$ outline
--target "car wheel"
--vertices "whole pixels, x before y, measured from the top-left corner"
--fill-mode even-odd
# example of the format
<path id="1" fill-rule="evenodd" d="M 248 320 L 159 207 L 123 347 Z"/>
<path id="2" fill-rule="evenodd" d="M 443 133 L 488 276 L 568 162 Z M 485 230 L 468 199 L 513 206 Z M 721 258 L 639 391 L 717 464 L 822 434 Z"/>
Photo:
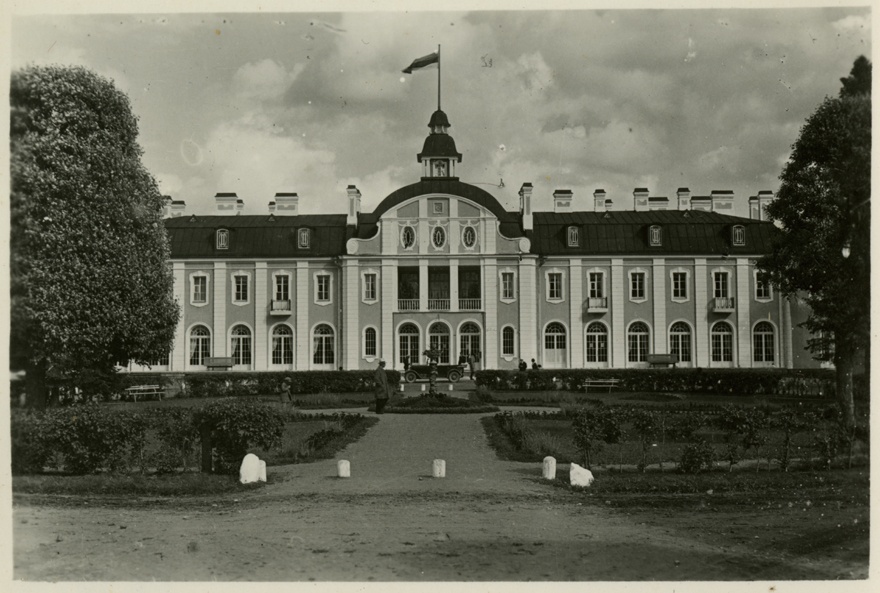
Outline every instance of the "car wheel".
<path id="1" fill-rule="evenodd" d="M 418 374 L 413 371 L 410 371 L 406 372 L 404 377 L 406 381 L 406 382 L 411 383 L 415 382 L 418 378 Z"/>
<path id="2" fill-rule="evenodd" d="M 461 376 L 460 372 L 456 370 L 450 370 L 447 376 L 448 380 L 453 383 L 455 383 L 460 380 Z"/>

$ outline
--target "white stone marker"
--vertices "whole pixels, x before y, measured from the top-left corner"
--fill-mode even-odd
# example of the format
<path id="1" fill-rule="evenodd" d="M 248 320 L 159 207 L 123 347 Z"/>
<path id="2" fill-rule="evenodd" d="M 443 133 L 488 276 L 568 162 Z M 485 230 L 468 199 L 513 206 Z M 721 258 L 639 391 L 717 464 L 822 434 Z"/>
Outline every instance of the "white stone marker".
<path id="1" fill-rule="evenodd" d="M 451 384 L 449 385 L 448 386 L 448 391 L 453 391 L 453 385 Z"/>
<path id="2" fill-rule="evenodd" d="M 261 468 L 261 463 L 258 457 L 253 454 L 247 454 L 243 459 L 240 469 L 240 482 L 244 484 L 260 481 L 266 481 L 265 476 L 265 470 Z"/>
<path id="3" fill-rule="evenodd" d="M 594 477 L 590 470 L 584 468 L 575 463 L 570 463 L 570 484 L 573 486 L 580 486 L 589 487 L 594 480 Z"/>
<path id="4" fill-rule="evenodd" d="M 435 478 L 441 478 L 445 477 L 446 471 L 446 467 L 445 460 L 439 459 L 433 460 L 432 475 Z"/>
<path id="5" fill-rule="evenodd" d="M 421 391 L 424 392 L 426 391 L 426 385 L 422 384 L 424 385 L 421 385 Z"/>
<path id="6" fill-rule="evenodd" d="M 266 482 L 267 480 L 267 468 L 266 461 L 262 460 L 260 460 L 260 477 L 261 481 Z"/>
<path id="7" fill-rule="evenodd" d="M 337 470 L 339 478 L 350 478 L 350 462 L 347 460 L 339 460 L 337 463 Z"/>
<path id="8" fill-rule="evenodd" d="M 554 480 L 556 477 L 556 462 L 555 458 L 551 456 L 546 456 L 543 460 L 542 474 L 544 479 L 550 480 Z"/>

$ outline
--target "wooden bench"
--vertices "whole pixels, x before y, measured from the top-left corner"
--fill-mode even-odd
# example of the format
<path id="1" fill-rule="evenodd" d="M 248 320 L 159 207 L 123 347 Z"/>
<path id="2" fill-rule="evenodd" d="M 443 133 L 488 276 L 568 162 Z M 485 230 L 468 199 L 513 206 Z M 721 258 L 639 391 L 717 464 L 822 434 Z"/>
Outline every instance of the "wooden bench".
<path id="1" fill-rule="evenodd" d="M 233 357 L 205 357 L 205 366 L 210 370 L 227 370 L 232 368 L 233 364 Z"/>
<path id="2" fill-rule="evenodd" d="M 589 393 L 590 387 L 599 388 L 597 387 L 607 388 L 607 392 L 610 393 L 612 388 L 617 386 L 620 380 L 614 379 L 589 379 L 584 382 L 585 393 Z"/>
<path id="3" fill-rule="evenodd" d="M 652 367 L 662 365 L 666 367 L 671 365 L 673 368 L 678 361 L 676 354 L 648 354 L 646 360 Z"/>
<path id="4" fill-rule="evenodd" d="M 125 388 L 125 396 L 132 401 L 137 402 L 139 397 L 145 400 L 148 399 L 156 398 L 160 401 L 162 401 L 164 393 L 164 389 L 159 385 L 137 385 Z"/>

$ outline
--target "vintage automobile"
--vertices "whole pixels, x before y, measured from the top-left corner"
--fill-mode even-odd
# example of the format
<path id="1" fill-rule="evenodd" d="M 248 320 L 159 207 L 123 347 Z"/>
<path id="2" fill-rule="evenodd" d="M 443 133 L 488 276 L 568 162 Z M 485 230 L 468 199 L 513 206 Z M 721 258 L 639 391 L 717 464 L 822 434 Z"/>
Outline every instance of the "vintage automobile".
<path id="1" fill-rule="evenodd" d="M 427 364 L 411 364 L 406 369 L 403 376 L 406 382 L 411 383 L 421 380 L 429 380 L 430 376 L 431 366 Z M 437 375 L 438 379 L 445 378 L 452 383 L 459 381 L 464 374 L 466 366 L 462 365 L 437 364 Z"/>

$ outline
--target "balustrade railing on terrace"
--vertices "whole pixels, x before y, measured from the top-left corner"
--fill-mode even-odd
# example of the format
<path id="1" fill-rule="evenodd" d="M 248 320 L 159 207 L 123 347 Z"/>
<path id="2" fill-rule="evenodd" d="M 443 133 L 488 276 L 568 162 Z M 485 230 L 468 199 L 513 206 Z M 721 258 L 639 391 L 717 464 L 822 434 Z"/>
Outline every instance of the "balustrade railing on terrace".
<path id="1" fill-rule="evenodd" d="M 428 310 L 435 311 L 446 311 L 450 309 L 450 299 L 428 299 Z"/>
<path id="2" fill-rule="evenodd" d="M 459 298 L 459 310 L 477 310 L 481 309 L 481 298 Z"/>
<path id="3" fill-rule="evenodd" d="M 398 309 L 401 311 L 415 311 L 419 310 L 419 299 L 398 299 Z"/>
<path id="4" fill-rule="evenodd" d="M 735 307 L 735 301 L 734 297 L 715 297 L 713 300 L 713 311 L 725 311 L 723 310 L 732 311 Z"/>

